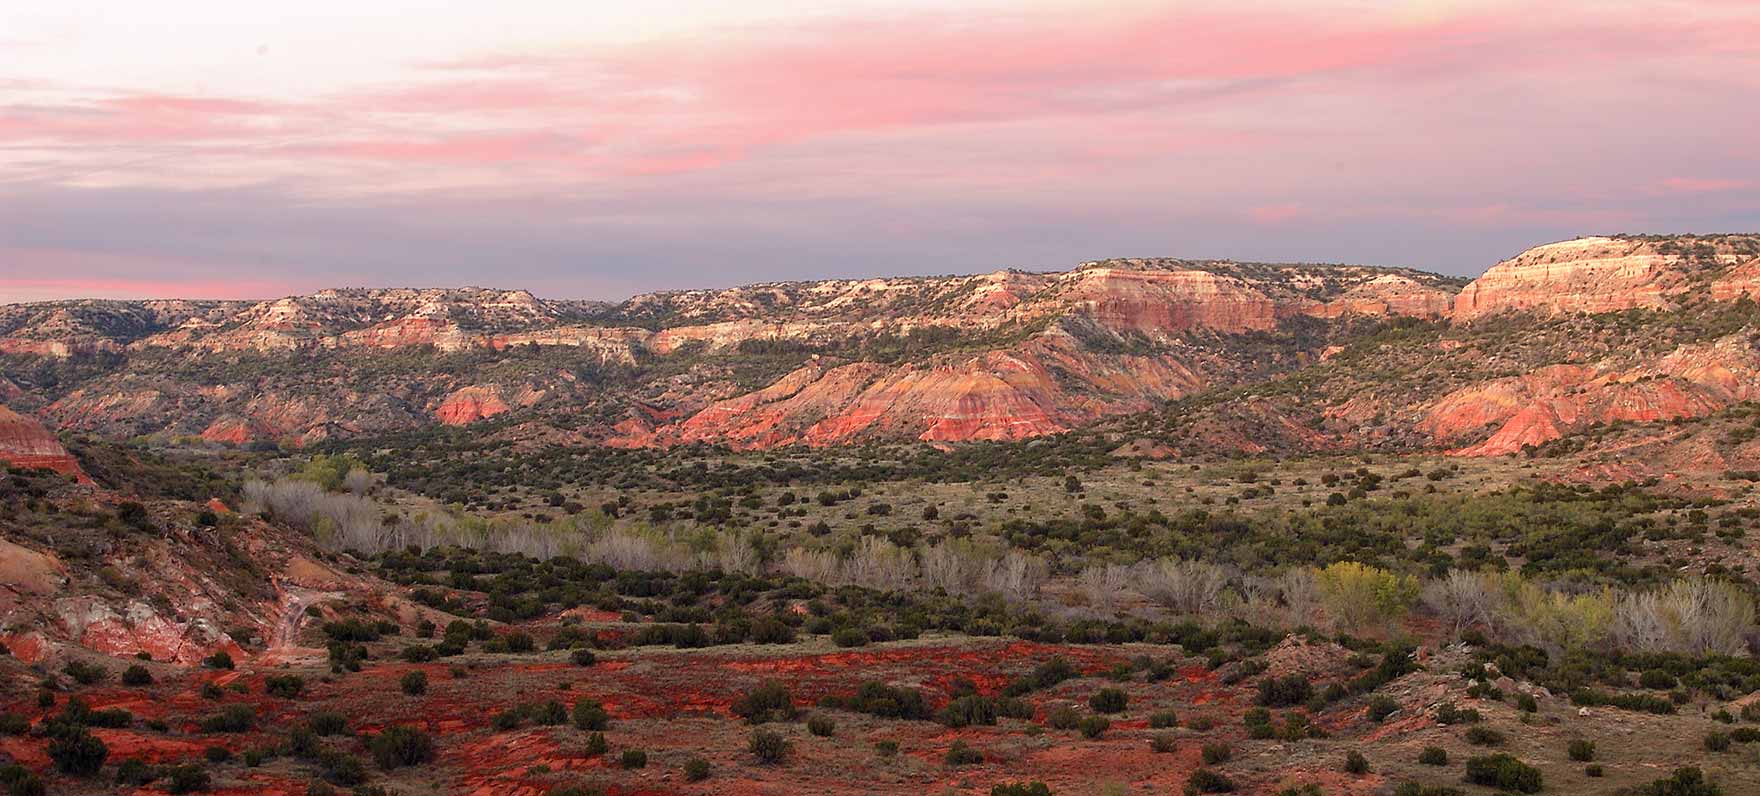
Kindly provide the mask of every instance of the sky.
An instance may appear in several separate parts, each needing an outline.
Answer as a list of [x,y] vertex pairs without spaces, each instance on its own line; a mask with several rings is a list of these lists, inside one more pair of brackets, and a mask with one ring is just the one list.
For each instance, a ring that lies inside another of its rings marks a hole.
[[1364,0],[824,2],[307,0],[299,3],[61,1],[0,6],[0,302],[82,297],[272,297],[340,286],[485,286],[526,289],[547,297],[618,299],[643,291],[810,278],[1065,269],[1085,260],[1127,255],[1388,264],[1471,276],[1531,245],[1593,233],[1760,231],[1760,4],[1749,0],[1368,1]]

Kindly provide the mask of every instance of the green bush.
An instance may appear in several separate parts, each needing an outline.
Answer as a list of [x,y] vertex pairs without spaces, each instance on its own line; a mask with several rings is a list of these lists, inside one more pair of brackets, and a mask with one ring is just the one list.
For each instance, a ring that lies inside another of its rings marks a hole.
[[426,673],[417,669],[404,673],[400,679],[400,687],[403,693],[413,696],[422,695],[427,691],[428,679]]
[[1447,766],[1449,758],[1447,751],[1439,747],[1430,746],[1423,749],[1417,759],[1420,764],[1435,766]]
[[1639,681],[1641,686],[1645,688],[1659,690],[1671,690],[1678,686],[1678,680],[1667,671],[1659,669],[1650,669],[1641,673]]
[[972,748],[962,740],[955,740],[944,756],[944,762],[950,766],[976,765],[983,762],[984,758],[981,752]]
[[1000,783],[993,786],[990,792],[991,796],[1051,796],[1052,792],[1050,788],[1042,782],[1034,781],[1027,783]]
[[1501,745],[1507,740],[1503,733],[1485,726],[1473,726],[1466,732],[1466,740],[1472,744],[1482,746],[1494,746]]
[[122,684],[129,686],[143,686],[152,684],[154,679],[149,671],[144,667],[138,664],[133,664],[126,668],[121,677]]
[[1152,751],[1159,753],[1171,753],[1177,750],[1177,740],[1176,736],[1170,733],[1159,733],[1151,737],[1151,745]]
[[835,734],[836,724],[830,717],[819,715],[812,715],[806,722],[807,728],[812,735],[820,737],[830,737]]
[[582,648],[573,650],[570,655],[571,661],[574,665],[585,667],[594,665],[596,662],[596,657],[593,651],[589,649]]
[[1174,728],[1178,726],[1178,717],[1176,712],[1172,710],[1161,710],[1151,714],[1148,720],[1148,726],[1153,729],[1159,729]]
[[1715,731],[1707,734],[1704,738],[1703,745],[1708,751],[1717,752],[1724,752],[1729,750],[1731,746],[1731,738],[1728,733]]
[[410,726],[399,725],[386,728],[383,732],[368,739],[367,743],[370,753],[381,768],[389,770],[404,766],[413,766],[431,761],[435,753],[433,740],[424,730]]
[[796,717],[796,709],[791,695],[787,688],[778,682],[772,681],[763,684],[745,695],[731,706],[734,714],[746,720],[748,724],[759,724],[775,721],[790,721]]
[[859,628],[846,626],[835,631],[832,636],[833,643],[838,647],[851,648],[866,646],[871,640],[868,634]]
[[1596,744],[1586,739],[1574,739],[1569,743],[1567,751],[1570,760],[1581,762],[1594,761],[1596,754]]
[[1205,765],[1215,765],[1229,761],[1232,757],[1232,747],[1225,743],[1210,743],[1204,745],[1201,750],[1201,757]]
[[682,768],[686,782],[699,782],[707,779],[711,772],[710,765],[704,758],[693,756],[685,761]]
[[1109,714],[1123,712],[1128,705],[1129,697],[1123,690],[1115,688],[1102,688],[1090,697],[1089,702],[1090,707],[1096,712]]
[[1369,701],[1366,715],[1372,721],[1379,723],[1398,710],[1400,706],[1397,701],[1389,697],[1378,695]]
[[1201,768],[1194,771],[1189,777],[1187,786],[1188,792],[1203,793],[1227,793],[1235,791],[1235,784],[1226,776],[1208,769]]
[[1363,775],[1369,773],[1370,767],[1368,760],[1360,751],[1352,750],[1347,753],[1343,769],[1347,773],[1355,775]]
[[760,729],[754,730],[750,738],[748,748],[761,765],[774,765],[783,762],[789,755],[791,745],[781,734],[770,730]]
[[1508,754],[1500,753],[1492,755],[1470,758],[1466,764],[1465,774],[1467,782],[1522,793],[1537,793],[1544,787],[1541,771]]
[[223,650],[218,650],[203,660],[203,665],[208,668],[214,669],[231,670],[235,668],[234,661],[227,651]]
[[1096,739],[1105,733],[1110,726],[1110,721],[1103,716],[1093,715],[1081,719],[1078,728],[1083,736],[1090,739]]
[[1268,678],[1261,680],[1258,686],[1258,704],[1267,707],[1289,707],[1305,704],[1313,695],[1312,685],[1306,676],[1299,674],[1292,674],[1279,678]]
[[288,699],[298,698],[304,692],[305,682],[301,676],[288,674],[290,675],[270,675],[265,677],[264,682],[265,692],[273,696]]
[[602,731],[608,729],[610,723],[609,716],[603,705],[598,700],[588,699],[582,699],[575,702],[572,711],[572,718],[574,726],[583,731]]
[[47,746],[47,753],[57,770],[73,776],[91,776],[99,771],[108,755],[108,746],[82,728],[65,727],[55,731]]
[[186,764],[168,767],[162,771],[166,789],[169,794],[184,794],[205,791],[211,787],[211,777],[203,766],[191,764]]
[[1721,796],[1723,790],[1717,785],[1707,780],[1701,770],[1696,767],[1684,767],[1675,770],[1671,777],[1654,781],[1636,790],[1638,796]]
[[206,733],[239,733],[251,731],[255,724],[255,711],[247,705],[235,704],[226,706],[218,713],[208,716],[200,722],[200,728]]

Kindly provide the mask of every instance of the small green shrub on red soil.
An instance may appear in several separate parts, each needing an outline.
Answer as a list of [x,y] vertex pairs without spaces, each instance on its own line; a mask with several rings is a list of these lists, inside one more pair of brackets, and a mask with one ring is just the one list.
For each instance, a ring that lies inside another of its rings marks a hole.
[[844,648],[852,648],[866,646],[871,640],[868,633],[859,628],[846,626],[838,629],[832,635],[833,642],[836,646]]
[[1406,781],[1396,786],[1393,792],[1393,796],[1462,796],[1462,791],[1455,787],[1420,783],[1412,781]]
[[58,771],[75,776],[91,776],[99,771],[108,755],[108,747],[100,740],[81,727],[62,725],[53,730],[46,752]]
[[1049,711],[1047,715],[1047,725],[1053,729],[1060,730],[1069,730],[1078,728],[1082,718],[1081,714],[1073,708],[1066,706],[1060,706]]
[[333,736],[347,733],[347,718],[339,712],[327,710],[320,710],[308,715],[306,724],[309,730],[317,736]]
[[194,764],[186,764],[167,767],[163,772],[166,791],[171,794],[185,794],[206,791],[211,787],[211,777],[204,767]]
[[1467,741],[1472,744],[1482,746],[1496,746],[1501,745],[1505,742],[1506,738],[1502,732],[1483,726],[1475,726],[1468,729],[1465,736]]
[[1675,770],[1671,777],[1654,781],[1636,790],[1637,796],[1722,796],[1723,792],[1720,786],[1706,779],[1701,769],[1694,767],[1683,767]]
[[1569,758],[1574,761],[1585,762],[1594,760],[1596,755],[1596,747],[1595,743],[1586,739],[1574,739],[1569,744],[1567,750]]
[[812,715],[806,722],[807,728],[812,735],[820,737],[832,737],[836,731],[836,723],[830,717],[819,715]]
[[1042,782],[1034,781],[1025,783],[1000,783],[993,786],[990,792],[991,796],[1051,796],[1052,792],[1050,788]]
[[880,682],[866,681],[859,685],[854,695],[846,697],[828,695],[819,701],[819,707],[863,713],[885,718],[924,720],[931,718],[932,714],[920,691],[906,687],[892,687]]
[[1155,729],[1163,729],[1174,728],[1178,726],[1178,716],[1176,712],[1172,710],[1161,710],[1153,713],[1149,716],[1148,723],[1149,727]]
[[1311,683],[1307,677],[1298,673],[1280,677],[1266,678],[1258,684],[1258,704],[1267,707],[1290,707],[1305,704],[1314,695]]
[[734,714],[744,719],[749,724],[759,724],[776,721],[791,721],[796,717],[797,713],[792,696],[786,687],[779,682],[771,681],[759,686],[746,694],[733,704],[732,709]]
[[1449,758],[1448,753],[1443,748],[1431,746],[1423,749],[1417,759],[1420,764],[1436,766],[1447,766]]
[[644,768],[647,764],[647,756],[646,752],[642,750],[629,749],[622,752],[620,758],[620,766],[627,770],[631,770]]
[[605,754],[608,750],[608,742],[602,732],[592,732],[587,738],[583,746],[583,753],[590,757],[597,757]]
[[220,712],[204,718],[200,723],[201,731],[209,733],[238,733],[250,731],[255,725],[255,712],[250,706],[241,704],[227,705]]
[[1368,760],[1360,751],[1352,750],[1347,753],[1343,767],[1344,772],[1356,775],[1363,775],[1369,773],[1370,767]]
[[1091,696],[1089,702],[1090,708],[1099,713],[1118,713],[1124,711],[1128,704],[1129,698],[1123,690],[1115,688],[1103,688]]
[[398,725],[387,728],[382,732],[367,739],[367,745],[375,761],[381,768],[389,770],[404,766],[413,766],[428,762],[433,759],[435,752],[434,742],[427,732],[415,727]]
[[121,677],[122,684],[134,687],[149,685],[154,682],[152,675],[146,668],[138,664],[134,664],[125,669]]
[[1188,779],[1187,790],[1193,793],[1226,793],[1233,792],[1237,786],[1225,775],[1204,768],[1194,770]]
[[1177,737],[1170,733],[1159,733],[1151,737],[1151,747],[1154,752],[1161,753],[1171,753],[1177,750]]
[[1232,747],[1225,743],[1212,743],[1203,745],[1201,755],[1205,765],[1214,765],[1226,762],[1232,758]]
[[288,699],[295,699],[305,691],[305,682],[301,676],[288,674],[290,675],[272,675],[265,677],[264,684],[265,692],[272,696]]
[[203,660],[203,665],[208,668],[226,670],[231,670],[235,668],[234,661],[227,651],[223,650],[219,650],[214,653]]
[[1385,696],[1376,696],[1369,701],[1366,716],[1372,721],[1379,723],[1398,710],[1400,706],[1397,701]]
[[1704,749],[1714,752],[1723,752],[1728,751],[1731,747],[1731,736],[1727,733],[1714,731],[1706,735],[1703,740]]
[[590,699],[581,699],[574,704],[572,714],[573,723],[579,729],[586,731],[602,731],[608,729],[610,723],[608,713],[598,700]]
[[981,752],[972,748],[964,740],[955,740],[944,756],[944,762],[950,766],[956,766],[973,765],[982,763],[984,758]]
[[700,757],[691,757],[685,761],[682,768],[685,780],[689,782],[699,782],[707,779],[711,772],[710,764],[704,759]]
[[596,662],[596,657],[593,651],[589,649],[582,648],[573,650],[570,655],[571,662],[575,665],[585,667],[594,665]]
[[404,674],[400,679],[400,688],[404,694],[414,696],[421,695],[427,692],[428,679],[424,671],[412,670]]
[[159,777],[158,770],[139,759],[131,758],[119,764],[114,781],[119,785],[134,786],[146,785]]
[[1103,716],[1091,715],[1081,721],[1078,728],[1083,736],[1090,739],[1100,738],[1110,727],[1110,721]]
[[1500,753],[1492,755],[1471,758],[1466,762],[1465,777],[1469,783],[1523,793],[1537,793],[1543,788],[1543,777],[1539,770],[1508,754]]
[[771,730],[759,729],[753,731],[748,744],[749,750],[761,765],[774,765],[783,762],[789,756],[791,745],[780,733]]

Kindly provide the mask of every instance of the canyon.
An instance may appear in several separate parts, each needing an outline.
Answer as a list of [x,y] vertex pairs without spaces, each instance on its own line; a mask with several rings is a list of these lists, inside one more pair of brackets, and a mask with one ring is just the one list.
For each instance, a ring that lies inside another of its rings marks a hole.
[[[829,280],[649,294],[618,303],[544,300],[524,291],[484,289],[339,289],[268,301],[73,301],[0,306],[0,401],[50,428],[77,433],[201,440],[211,444],[298,446],[434,427],[488,424],[487,433],[530,444],[569,440],[631,448],[707,443],[754,449],[893,441],[935,445],[1018,440],[1090,429],[1219,391],[1297,378],[1333,380],[1299,401],[1192,424],[1208,430],[1193,440],[1144,426],[1142,445],[1248,453],[1265,449],[1264,433],[1320,450],[1389,443],[1471,456],[1512,454],[1598,425],[1704,417],[1753,397],[1756,357],[1746,322],[1660,352],[1558,345],[1514,361],[1490,361],[1472,341],[1566,318],[1631,316],[1630,323],[1669,324],[1669,314],[1745,311],[1760,283],[1760,236],[1596,236],[1540,246],[1494,265],[1473,281],[1396,268],[1147,259],[1096,260],[1059,274],[1003,270],[974,276]],[[1388,328],[1423,328],[1433,370],[1446,371],[1450,388],[1407,393],[1397,401],[1342,393],[1343,376],[1361,381],[1373,356],[1340,377],[1338,354]],[[12,455],[57,458],[55,451],[19,437]],[[1398,428],[1363,431],[1363,420],[1393,416]]]

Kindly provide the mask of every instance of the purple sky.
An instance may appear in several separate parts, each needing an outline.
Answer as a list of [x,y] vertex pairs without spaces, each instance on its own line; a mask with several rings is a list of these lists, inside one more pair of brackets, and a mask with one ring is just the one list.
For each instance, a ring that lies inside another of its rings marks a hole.
[[619,298],[645,290],[820,277],[1054,269],[1113,255],[1388,263],[1470,275],[1530,245],[1589,233],[1760,231],[1760,2],[1604,2],[975,2],[956,14],[923,0],[830,2],[803,16],[785,2],[592,4],[523,0],[459,12],[436,0],[389,0],[365,17],[358,2],[313,1],[294,19],[247,4],[181,0],[0,10],[0,301],[86,296],[267,297],[333,286],[483,284],[560,297]]

